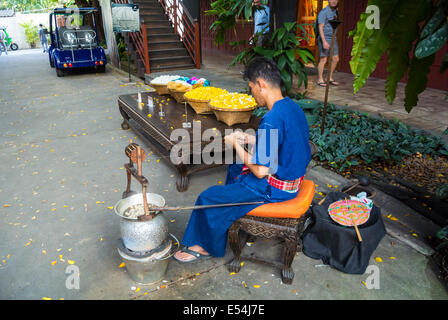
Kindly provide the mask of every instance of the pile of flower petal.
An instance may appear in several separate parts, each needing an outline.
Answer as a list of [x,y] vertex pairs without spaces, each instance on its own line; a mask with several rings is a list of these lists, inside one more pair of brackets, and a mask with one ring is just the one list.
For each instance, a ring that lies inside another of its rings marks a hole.
[[223,109],[239,109],[237,110],[252,108],[257,106],[255,99],[251,96],[247,94],[239,93],[226,93],[228,94],[223,94],[215,97],[209,102],[212,107]]
[[163,75],[155,78],[150,82],[150,84],[161,85],[167,85],[169,82],[180,78],[180,76],[178,75]]
[[192,100],[210,100],[220,95],[227,94],[228,92],[224,89],[209,86],[207,87],[203,87],[201,86],[189,91],[185,94],[185,97]]

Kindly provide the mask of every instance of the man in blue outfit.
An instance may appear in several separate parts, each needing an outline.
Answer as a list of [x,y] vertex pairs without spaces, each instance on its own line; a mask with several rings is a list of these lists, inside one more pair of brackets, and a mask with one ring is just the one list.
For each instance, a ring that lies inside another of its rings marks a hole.
[[[225,186],[213,186],[200,193],[195,205],[264,201],[265,203],[286,201],[296,197],[311,157],[308,125],[302,109],[288,97],[283,97],[281,89],[281,74],[275,62],[266,58],[255,58],[247,67],[244,73],[244,77],[249,83],[252,94],[258,105],[267,107],[269,111],[261,120],[256,136],[251,136],[242,132],[233,133],[225,137],[226,146],[234,148],[239,158],[243,160],[244,164],[233,164],[228,167],[226,182]],[[261,204],[193,210],[182,240],[183,248],[174,255],[175,259],[181,262],[191,262],[212,256],[221,257],[225,255],[226,249],[227,231],[235,221]],[[253,145],[252,152],[248,153],[241,144]]]
[[260,46],[260,47],[264,45],[268,42],[269,38],[269,32],[270,30],[269,25],[270,19],[269,10],[269,6],[263,5],[261,0],[254,0],[252,5],[255,7],[254,16],[254,33],[249,40],[251,42],[255,38],[257,39],[256,46]]
[[[320,60],[318,64],[318,75],[317,84],[320,86],[325,87],[326,83],[323,78],[324,68],[331,53],[330,51],[331,41],[332,41],[333,29],[328,21],[335,19],[338,13],[337,12],[338,0],[329,0],[328,6],[321,10],[318,15],[317,22],[319,31],[317,36],[316,34],[320,56]],[[339,60],[338,50],[338,46],[337,41],[335,41],[334,50],[332,60],[332,68],[328,71],[330,74],[330,84],[336,86],[340,84],[333,79],[333,73],[336,67]]]

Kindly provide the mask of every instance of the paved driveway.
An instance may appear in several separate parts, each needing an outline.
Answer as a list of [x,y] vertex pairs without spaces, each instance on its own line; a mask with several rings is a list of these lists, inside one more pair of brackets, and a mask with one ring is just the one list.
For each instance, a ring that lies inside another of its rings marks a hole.
[[[296,275],[292,286],[281,284],[278,272],[268,267],[246,263],[240,273],[230,275],[225,264],[232,256],[230,252],[223,259],[212,259],[195,265],[182,265],[171,259],[164,281],[150,286],[139,286],[129,278],[116,250],[116,242],[119,237],[119,219],[111,209],[120,198],[126,182],[123,165],[127,160],[123,150],[134,133],[120,129],[121,118],[117,106],[117,95],[148,89],[142,84],[126,85],[126,76],[109,72],[105,74],[83,73],[57,78],[54,70],[49,67],[48,58],[38,50],[22,50],[0,58],[0,160],[2,164],[0,178],[0,299],[261,299],[446,299],[448,295],[429,267],[425,256],[387,236],[382,240],[370,263],[379,267],[381,283],[380,290],[367,289],[364,283],[368,275],[348,275],[321,265],[321,261],[312,260],[301,254],[295,258],[293,265]],[[224,167],[194,175],[187,193],[176,192],[174,171],[145,147],[149,154],[142,171],[149,180],[149,191],[163,195],[168,203],[174,205],[192,204],[203,188],[224,181],[225,174]],[[166,214],[171,232],[181,239],[190,212]],[[281,253],[281,242],[258,240],[248,251],[277,255]],[[80,272],[80,289],[70,289],[70,270],[69,266],[76,266]],[[133,189],[138,190],[135,180]]]

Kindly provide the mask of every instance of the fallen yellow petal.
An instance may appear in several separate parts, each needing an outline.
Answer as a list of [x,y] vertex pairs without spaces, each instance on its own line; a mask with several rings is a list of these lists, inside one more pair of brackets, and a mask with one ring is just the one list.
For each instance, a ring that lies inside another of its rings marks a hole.
[[253,285],[254,288],[259,288],[261,286],[259,285]]
[[71,265],[75,264],[75,261],[71,260],[67,260],[67,262]]
[[43,297],[42,300],[52,300],[52,298],[47,297]]
[[59,261],[56,260],[52,262],[51,263],[52,267],[53,266]]
[[383,262],[383,261],[380,257],[376,257],[375,260],[375,261],[379,262]]
[[123,262],[119,265],[119,268],[121,268],[125,267],[126,264]]

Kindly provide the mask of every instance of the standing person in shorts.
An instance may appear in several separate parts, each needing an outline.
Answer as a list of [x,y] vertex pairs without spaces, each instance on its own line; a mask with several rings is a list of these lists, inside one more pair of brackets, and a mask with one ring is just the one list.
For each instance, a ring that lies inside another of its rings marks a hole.
[[2,54],[2,50],[4,50],[6,54],[7,55],[8,55],[6,43],[6,33],[2,30],[4,29],[0,29],[0,55]]
[[[318,64],[318,74],[317,85],[324,87],[326,86],[326,82],[323,77],[324,69],[330,55],[331,54],[330,49],[333,33],[333,29],[330,24],[329,21],[337,18],[338,12],[337,13],[338,0],[329,0],[328,6],[323,9],[319,12],[317,20],[318,26],[318,46],[319,50],[320,60]],[[336,40],[333,53],[331,70],[329,70],[330,74],[330,79],[329,83],[336,86],[340,84],[333,79],[333,73],[339,60],[338,51],[338,45]]]

